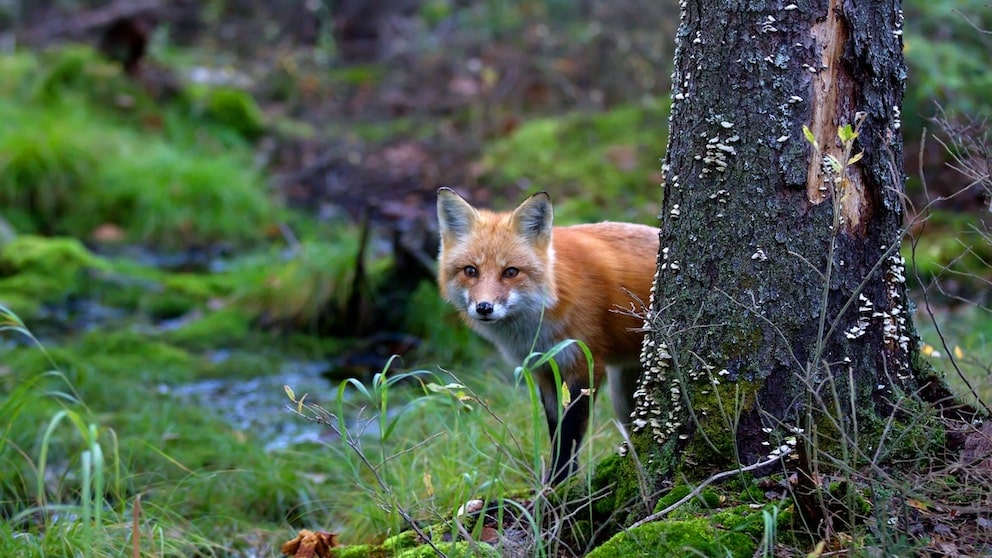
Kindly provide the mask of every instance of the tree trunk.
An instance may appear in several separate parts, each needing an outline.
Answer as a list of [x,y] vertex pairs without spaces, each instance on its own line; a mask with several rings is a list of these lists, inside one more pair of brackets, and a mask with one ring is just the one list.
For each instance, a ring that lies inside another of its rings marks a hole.
[[[813,459],[855,462],[884,458],[897,448],[881,436],[887,418],[898,419],[929,380],[918,368],[917,338],[911,320],[899,248],[903,215],[902,145],[899,116],[905,77],[902,50],[902,14],[899,0],[776,2],[686,0],[683,5],[677,41],[669,147],[663,168],[666,178],[661,227],[661,248],[642,361],[644,366],[634,419],[633,454],[657,484],[678,474],[697,481],[713,473],[766,460],[780,450]],[[838,136],[838,128],[847,125],[859,133],[848,151]],[[933,391],[943,395],[942,382],[934,381]],[[807,125],[817,146],[803,136]]]

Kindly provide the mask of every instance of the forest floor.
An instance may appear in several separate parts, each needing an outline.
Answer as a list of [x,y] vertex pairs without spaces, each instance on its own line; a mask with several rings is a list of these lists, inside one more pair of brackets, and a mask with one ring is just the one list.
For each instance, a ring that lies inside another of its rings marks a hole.
[[[0,514],[15,541],[34,541],[51,555],[68,524],[56,510],[63,503],[80,517],[84,455],[98,442],[124,472],[108,476],[108,522],[97,536],[96,554],[122,555],[126,544],[170,540],[163,554],[270,555],[302,529],[334,531],[343,542],[380,543],[409,526],[400,512],[409,513],[420,526],[446,524],[446,537],[472,540],[562,556],[582,554],[587,547],[565,536],[544,547],[534,541],[535,519],[509,514],[464,526],[450,521],[461,504],[500,491],[519,495],[520,510],[554,517],[567,508],[544,500],[539,467],[545,436],[531,392],[510,382],[495,354],[458,325],[433,288],[435,188],[452,185],[480,205],[508,207],[538,188],[552,192],[558,223],[613,219],[653,223],[659,212],[675,7],[664,5],[649,13],[629,12],[621,2],[592,21],[478,8],[462,13],[451,28],[411,19],[380,40],[378,55],[342,62],[335,47],[299,44],[295,37],[259,45],[257,21],[229,27],[222,42],[207,30],[192,50],[153,44],[135,76],[124,77],[84,54],[36,62],[56,99],[19,98],[25,88],[2,83],[5,150],[26,144],[16,126],[57,135],[57,119],[77,126],[63,158],[122,166],[107,175],[46,159],[41,167],[63,176],[100,174],[91,195],[74,197],[86,178],[34,198],[4,197],[46,217],[4,214],[20,233],[0,259],[0,301],[16,309],[47,350],[18,341],[5,348],[0,384],[4,469]],[[955,368],[962,368],[984,401],[992,400],[987,238],[961,235],[988,217],[980,197],[961,195],[920,229],[918,289],[942,275],[945,294],[931,288],[935,323],[918,314],[931,359],[966,394]],[[855,530],[823,533],[823,556],[864,545],[951,556],[979,555],[990,548],[987,447],[972,442],[952,459],[906,475],[898,497],[914,511],[887,528],[882,497]],[[765,480],[758,498],[751,487],[720,488],[672,516],[675,522],[715,516],[759,541],[767,526],[729,513],[730,508],[774,505],[789,488],[788,477]],[[160,157],[154,171],[122,165],[134,153],[110,157],[121,120],[132,133],[120,143],[157,146],[163,136],[189,149]],[[311,425],[288,412],[285,386],[347,419],[344,426]],[[585,464],[613,454],[620,437],[600,412]],[[217,109],[200,89],[227,88],[250,93],[251,104],[229,99]],[[782,539],[770,556],[806,555],[818,541]],[[13,56],[3,61],[4,75],[33,75],[29,63]],[[960,185],[941,171],[930,192],[942,196]],[[199,155],[206,159],[180,179],[166,172]],[[63,410],[81,428],[67,432],[57,427]],[[335,387],[352,376],[366,387],[345,392]],[[85,118],[64,107],[82,96]],[[210,175],[186,192],[174,183]],[[88,115],[110,113],[97,131]],[[126,213],[153,207],[128,226]],[[174,88],[193,91],[189,109]],[[396,384],[374,375],[389,369]],[[361,452],[340,442],[358,439]],[[157,106],[144,111],[144,94]],[[215,173],[209,163],[231,163]],[[165,193],[147,200],[148,189]]]

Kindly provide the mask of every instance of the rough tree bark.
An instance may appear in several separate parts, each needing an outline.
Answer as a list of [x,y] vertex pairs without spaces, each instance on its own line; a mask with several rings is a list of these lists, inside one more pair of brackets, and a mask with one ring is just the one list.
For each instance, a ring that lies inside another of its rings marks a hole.
[[[841,453],[851,449],[850,458],[883,457],[895,447],[878,447],[883,424],[908,406],[913,394],[944,395],[943,385],[918,369],[918,342],[912,325],[899,247],[903,219],[900,120],[905,74],[902,52],[902,16],[900,0],[766,2],[759,0],[683,0],[677,44],[669,145],[663,168],[666,177],[661,226],[661,253],[649,316],[637,410],[634,417],[633,452],[658,484],[678,474],[697,480],[715,472],[762,461],[801,431],[818,442],[817,451]],[[823,158],[846,160],[837,127],[861,124],[851,155],[865,152],[841,177]],[[804,138],[803,125],[810,129],[820,151]]]

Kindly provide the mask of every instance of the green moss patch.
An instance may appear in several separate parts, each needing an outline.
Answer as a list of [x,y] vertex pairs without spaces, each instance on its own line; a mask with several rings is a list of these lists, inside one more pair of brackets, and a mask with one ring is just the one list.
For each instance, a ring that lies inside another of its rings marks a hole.
[[252,140],[259,138],[265,130],[266,126],[265,117],[261,109],[250,94],[245,91],[228,87],[219,87],[203,90],[195,90],[194,95],[201,104],[206,117],[225,127],[232,129],[245,138]]
[[751,538],[741,533],[716,528],[706,519],[679,521],[661,521],[647,524],[618,534],[589,554],[589,558],[608,558],[671,556],[695,556],[747,558],[753,555],[757,546]]
[[[385,540],[381,545],[363,544],[339,547],[332,550],[332,555],[336,558],[432,558],[438,555],[434,548],[417,540],[416,534],[412,531],[406,531]],[[433,544],[445,555],[453,557],[498,558],[502,555],[497,549],[485,543],[451,542],[442,542],[438,541]]]
[[[726,381],[718,383],[705,380],[699,385],[693,385],[692,389],[698,391],[692,395],[695,406],[693,410],[699,423],[699,428],[684,451],[689,452],[693,457],[690,462],[704,464],[714,472],[734,466],[736,445],[735,433],[732,424],[732,417],[746,413],[754,406],[757,393],[761,386],[761,381],[749,382],[745,381],[737,382]],[[700,472],[693,472],[693,478],[699,478]]]
[[0,249],[0,301],[21,317],[30,317],[38,312],[42,304],[60,301],[88,290],[91,277],[95,273],[109,268],[107,262],[89,252],[79,241],[69,238],[52,239],[34,236],[19,236]]

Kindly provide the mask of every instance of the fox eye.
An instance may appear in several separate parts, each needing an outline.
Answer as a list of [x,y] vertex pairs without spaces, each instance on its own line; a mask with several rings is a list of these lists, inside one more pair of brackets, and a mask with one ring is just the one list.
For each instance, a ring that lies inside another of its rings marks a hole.
[[509,267],[503,270],[503,278],[511,279],[517,276],[519,272],[519,269],[515,267]]
[[463,268],[463,272],[466,277],[472,278],[477,277],[478,271],[476,267],[470,265]]

